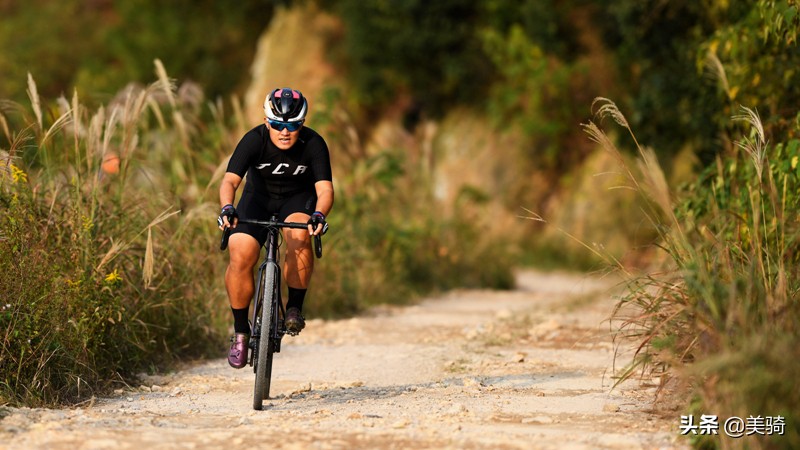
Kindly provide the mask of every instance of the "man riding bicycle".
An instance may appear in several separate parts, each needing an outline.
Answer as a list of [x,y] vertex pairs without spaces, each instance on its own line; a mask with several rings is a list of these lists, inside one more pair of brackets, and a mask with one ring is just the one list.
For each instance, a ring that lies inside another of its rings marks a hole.
[[[222,208],[217,221],[221,229],[232,227],[228,245],[230,261],[224,278],[234,320],[234,334],[228,357],[229,364],[236,369],[246,366],[250,330],[248,310],[254,291],[253,271],[267,236],[267,228],[237,222],[239,216],[254,220],[269,220],[275,213],[279,222],[308,222],[308,230],[288,229],[283,233],[287,248],[283,271],[288,289],[285,323],[288,332],[297,333],[305,327],[302,307],[313,269],[311,236],[320,234],[327,228],[326,217],[332,208],[334,197],[329,151],[323,138],[313,130],[303,126],[308,108],[307,100],[299,91],[287,88],[272,90],[264,101],[265,123],[257,126],[244,135],[233,152],[220,187],[220,203]],[[247,180],[239,203],[234,207],[235,194],[246,173]]]

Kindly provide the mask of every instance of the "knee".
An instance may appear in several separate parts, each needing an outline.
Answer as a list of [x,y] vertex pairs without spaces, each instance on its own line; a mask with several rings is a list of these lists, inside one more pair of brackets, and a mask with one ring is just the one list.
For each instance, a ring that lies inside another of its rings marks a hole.
[[229,270],[235,273],[246,273],[250,275],[257,261],[258,255],[258,250],[254,251],[251,246],[233,245],[229,245],[229,252],[230,256],[229,261]]
[[285,232],[284,237],[287,245],[287,249],[292,251],[296,251],[301,250],[309,246],[310,242],[310,238],[309,234],[307,230],[297,229],[290,229]]
[[229,270],[236,273],[251,273],[255,264],[249,260],[231,253],[229,263]]

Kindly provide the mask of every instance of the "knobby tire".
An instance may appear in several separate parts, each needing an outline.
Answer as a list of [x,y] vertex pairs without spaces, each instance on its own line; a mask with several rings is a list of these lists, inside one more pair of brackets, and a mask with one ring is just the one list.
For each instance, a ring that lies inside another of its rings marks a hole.
[[267,266],[265,272],[265,278],[262,282],[263,291],[263,296],[261,300],[261,327],[256,362],[256,375],[253,408],[256,410],[262,410],[263,400],[268,398],[270,386],[274,348],[272,344],[271,331],[274,327],[273,320],[274,315],[273,306],[275,293],[276,273],[275,267]]

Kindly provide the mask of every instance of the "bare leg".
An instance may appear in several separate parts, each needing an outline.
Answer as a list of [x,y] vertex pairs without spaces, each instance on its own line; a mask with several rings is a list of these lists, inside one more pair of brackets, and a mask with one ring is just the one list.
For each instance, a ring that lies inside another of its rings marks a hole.
[[[289,287],[300,289],[307,289],[309,285],[313,269],[313,257],[311,245],[311,239],[307,230],[301,229],[284,229],[284,236],[287,248],[283,271],[284,271],[286,282]],[[287,217],[286,222],[299,222],[304,223],[308,221],[310,216],[303,213],[293,213]]]
[[[260,253],[260,247],[256,239],[244,233],[230,235],[229,246],[230,261],[225,276],[225,283],[231,307],[237,310],[244,310],[245,315],[252,297],[254,289],[253,269]],[[231,366],[238,369],[244,367],[247,363],[248,348],[247,343],[247,333],[240,327],[244,326],[249,329],[247,325],[240,323],[238,332],[234,336],[227,360]],[[234,328],[236,329],[236,318],[239,313],[232,311],[234,315]],[[245,319],[240,316],[239,320]]]
[[237,233],[230,236],[229,245],[230,262],[225,275],[225,283],[231,307],[237,309],[248,308],[253,295],[254,285],[253,270],[257,262],[261,249],[257,240],[251,236],[243,233]]

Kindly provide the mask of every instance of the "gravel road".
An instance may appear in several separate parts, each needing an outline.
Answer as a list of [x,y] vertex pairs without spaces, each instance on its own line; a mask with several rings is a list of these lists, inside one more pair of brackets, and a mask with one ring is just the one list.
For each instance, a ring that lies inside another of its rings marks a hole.
[[407,307],[380,307],[361,317],[337,321],[310,320],[299,337],[286,337],[274,363],[272,393],[263,411],[252,411],[253,372],[249,367],[238,371],[228,367],[224,357],[191,365],[173,374],[143,377],[140,385],[116,391],[115,395],[73,409],[26,409],[0,408],[0,448],[27,449],[190,449],[223,448],[227,450],[258,448],[382,448],[615,449],[688,448],[678,436],[679,411],[671,415],[652,413],[653,387],[630,381],[612,389],[613,348],[606,319],[613,304],[610,292],[613,282],[585,275],[520,272],[516,291],[456,291]]

